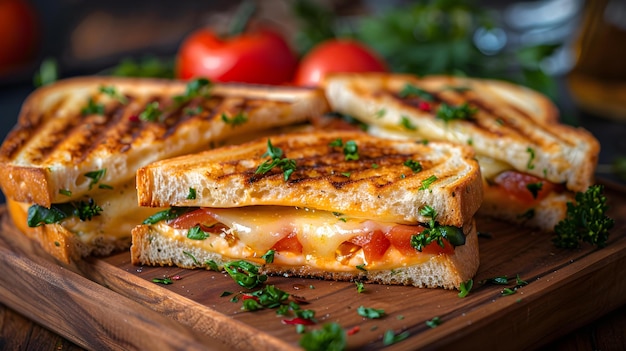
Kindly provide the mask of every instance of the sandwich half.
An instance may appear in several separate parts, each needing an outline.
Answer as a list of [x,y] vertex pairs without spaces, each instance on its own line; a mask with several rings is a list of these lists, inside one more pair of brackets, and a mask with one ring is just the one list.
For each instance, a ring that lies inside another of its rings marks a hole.
[[266,130],[301,123],[328,110],[325,100],[320,91],[284,87],[214,84],[202,78],[189,82],[167,80],[107,77],[81,77],[64,80],[37,90],[26,99],[15,127],[8,135],[0,148],[0,186],[6,197],[9,211],[16,225],[58,259],[65,262],[90,255],[108,255],[114,251],[130,248],[130,230],[156,209],[138,207],[135,187],[135,173],[138,168],[161,159],[208,149],[224,143],[248,140]]
[[131,261],[137,265],[173,265],[186,268],[222,266],[230,261],[245,260],[260,265],[263,272],[285,275],[340,280],[358,279],[372,282],[455,289],[475,274],[479,264],[478,247],[474,216],[482,201],[482,183],[479,166],[470,147],[443,142],[421,143],[384,139],[354,131],[316,132],[280,134],[246,143],[160,161],[139,169],[137,173],[137,189],[140,206],[167,208],[132,230]]
[[369,133],[390,138],[421,140],[443,140],[471,146],[475,151],[484,179],[484,201],[479,213],[551,232],[555,225],[566,216],[567,202],[574,202],[574,193],[586,190],[594,181],[593,176],[599,151],[599,142],[587,131],[558,123],[558,110],[545,96],[529,89],[502,81],[446,76],[419,77],[402,74],[337,74],[327,77],[323,85],[331,110],[354,117],[369,126]]

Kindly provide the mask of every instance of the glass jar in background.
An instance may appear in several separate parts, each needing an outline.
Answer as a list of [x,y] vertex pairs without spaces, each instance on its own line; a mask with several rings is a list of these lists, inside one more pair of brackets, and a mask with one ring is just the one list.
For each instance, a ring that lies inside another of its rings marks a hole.
[[573,48],[575,63],[574,67],[567,76],[568,85],[575,103],[582,109],[594,115],[605,117],[626,122],[626,0],[588,0],[585,5],[585,9],[577,39]]

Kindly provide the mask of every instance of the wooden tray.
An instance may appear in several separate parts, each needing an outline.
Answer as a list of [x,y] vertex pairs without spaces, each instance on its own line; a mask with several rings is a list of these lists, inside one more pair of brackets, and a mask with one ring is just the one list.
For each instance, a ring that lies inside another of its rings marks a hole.
[[[568,250],[554,248],[549,235],[482,218],[478,220],[478,230],[489,235],[480,237],[481,264],[470,293],[466,298],[459,298],[456,291],[367,284],[364,292],[358,293],[354,283],[278,277],[270,277],[268,282],[291,294],[306,298],[306,308],[316,311],[317,326],[306,327],[310,330],[329,322],[337,322],[347,330],[359,331],[347,337],[349,349],[375,350],[383,348],[391,350],[435,349],[526,349],[541,346],[626,304],[626,194],[621,187],[605,184],[611,215],[616,221],[607,247],[598,250],[585,245],[582,249]],[[61,265],[16,231],[6,213],[1,212],[3,225],[0,234],[0,302],[88,349],[174,349],[297,350],[301,336],[293,325],[284,325],[275,310],[243,311],[241,302],[230,302],[233,295],[222,297],[223,292],[244,292],[228,275],[212,271],[133,266],[129,262],[129,253],[121,253],[110,257],[89,259],[70,266]],[[355,312],[359,306],[383,309],[387,315],[381,319],[364,319]],[[389,346],[383,346],[382,336],[388,330],[408,334],[408,338]],[[520,288],[513,295],[502,296],[503,287],[513,288],[517,275],[529,284]],[[498,275],[512,278],[508,285],[491,285],[483,282]],[[153,283],[152,278],[181,277],[169,286]],[[425,322],[437,316],[443,323],[435,328],[428,327]]]

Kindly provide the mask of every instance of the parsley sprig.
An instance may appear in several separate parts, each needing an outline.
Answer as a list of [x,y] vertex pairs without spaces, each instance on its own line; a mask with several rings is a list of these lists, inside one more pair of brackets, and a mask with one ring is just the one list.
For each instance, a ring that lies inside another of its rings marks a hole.
[[287,181],[291,175],[296,169],[296,161],[292,159],[287,158],[283,158],[283,151],[279,148],[272,145],[270,139],[268,139],[267,146],[267,151],[261,157],[270,157],[271,159],[264,162],[259,166],[255,172],[255,174],[264,174],[268,172],[275,167],[279,167],[283,172],[284,176],[284,180]]
[[436,117],[442,120],[446,123],[455,120],[468,120],[473,118],[473,115],[477,112],[477,108],[471,108],[467,102],[458,106],[454,106],[442,103],[437,110]]
[[435,209],[430,206],[426,206],[419,210],[421,215],[429,218],[429,228],[425,229],[420,233],[416,234],[411,237],[411,246],[420,252],[427,246],[433,242],[436,242],[439,246],[444,247],[444,239],[454,246],[459,246],[465,244],[465,236],[460,228],[453,226],[441,226],[435,221],[437,214]]
[[29,207],[27,214],[27,223],[29,227],[36,227],[45,224],[51,224],[60,222],[65,219],[73,216],[77,217],[82,221],[87,221],[100,214],[103,210],[91,197],[86,201],[82,201],[58,204],[54,204],[49,208],[39,205],[33,205]]
[[252,289],[256,287],[267,280],[267,275],[259,274],[258,268],[255,264],[242,260],[234,261],[224,264],[223,269],[241,286],[248,289]]
[[577,192],[575,197],[576,203],[568,202],[567,207],[566,218],[559,222],[554,229],[556,236],[553,240],[554,244],[558,247],[567,248],[577,248],[584,242],[600,247],[604,247],[608,238],[610,229],[614,226],[614,220],[605,215],[608,208],[606,203],[607,199],[603,194],[603,185],[593,185],[584,192]]

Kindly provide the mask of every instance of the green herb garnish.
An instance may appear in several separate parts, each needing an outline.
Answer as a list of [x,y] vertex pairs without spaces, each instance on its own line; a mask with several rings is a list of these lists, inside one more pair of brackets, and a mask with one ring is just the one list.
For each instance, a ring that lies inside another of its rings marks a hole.
[[347,343],[347,337],[346,333],[338,323],[330,323],[324,324],[321,329],[312,330],[312,331],[304,333],[298,344],[306,351],[318,351],[322,350],[329,351],[340,351],[345,350]]
[[442,324],[441,318],[437,316],[437,317],[432,318],[432,319],[425,322],[426,325],[431,328],[434,328]]
[[402,116],[401,118],[400,125],[406,129],[411,131],[415,131],[417,128],[410,120],[407,116]]
[[180,105],[188,102],[194,98],[200,96],[205,97],[209,96],[212,83],[208,79],[204,78],[198,78],[189,82],[186,86],[186,90],[184,94],[176,96],[173,98],[176,104]]
[[292,159],[282,158],[283,154],[282,149],[273,146],[270,139],[268,139],[267,146],[267,151],[261,156],[264,157],[271,156],[271,160],[267,160],[259,166],[255,172],[255,174],[264,174],[268,172],[275,167],[279,167],[283,172],[285,182],[296,169],[296,161]]
[[437,214],[435,210],[430,206],[426,206],[420,209],[420,214],[425,217],[429,218],[429,228],[424,229],[421,233],[417,233],[411,237],[411,246],[420,252],[427,246],[433,242],[437,242],[437,244],[443,248],[445,245],[443,240],[446,239],[452,246],[459,246],[465,244],[465,236],[460,228],[452,226],[442,226],[435,222]]
[[143,121],[149,122],[153,122],[158,121],[158,120],[162,114],[162,112],[159,107],[159,102],[157,101],[153,101],[146,105],[145,109],[139,114],[138,118]]
[[554,229],[556,236],[553,240],[554,244],[558,247],[569,248],[578,248],[583,241],[599,247],[604,247],[608,238],[610,229],[614,226],[614,220],[608,217],[606,214],[608,207],[606,203],[607,199],[603,194],[603,185],[592,185],[584,192],[577,192],[575,196],[576,204],[568,201],[566,217],[557,224]]
[[239,112],[234,116],[229,118],[225,113],[222,113],[221,118],[224,123],[229,124],[234,127],[245,123],[248,121],[248,117],[246,115],[241,112]]
[[275,251],[270,249],[265,254],[260,257],[265,260],[266,263],[273,263],[274,259]]
[[473,279],[469,279],[468,281],[464,282],[461,283],[459,288],[460,292],[458,293],[458,297],[463,298],[467,296],[471,290],[473,286]]
[[427,178],[423,180],[422,181],[421,185],[419,188],[419,190],[427,190],[433,182],[434,183],[438,178],[434,175],[432,175]]
[[331,147],[341,147],[343,146],[343,142],[341,138],[338,138],[329,143],[330,148]]
[[357,309],[357,313],[361,316],[370,319],[375,319],[382,318],[385,314],[384,310],[382,309],[377,309],[365,307],[361,305]]
[[141,224],[154,224],[160,221],[165,220],[171,220],[176,218],[183,214],[191,211],[197,209],[193,207],[173,207],[168,209],[158,212],[144,220]]
[[531,147],[527,147],[526,152],[530,153],[529,154],[529,159],[527,163],[527,169],[531,170],[534,169],[535,166],[534,166],[533,162],[535,158],[535,151]]
[[539,182],[535,183],[530,183],[526,185],[526,187],[531,193],[534,199],[535,198],[536,199],[538,195],[539,191],[541,191],[541,190],[543,186],[543,182]]
[[117,91],[117,89],[113,86],[100,86],[99,91],[117,100],[122,104],[126,104],[128,103],[128,99],[123,95]]
[[445,103],[442,103],[437,110],[436,117],[446,122],[446,123],[455,120],[470,120],[477,111],[477,108],[471,108],[467,102],[459,106],[452,106]]
[[72,192],[70,190],[66,189],[59,189],[59,194],[64,195],[69,197],[72,196]]
[[365,286],[363,282],[359,281],[355,281],[355,283],[357,290],[358,293],[362,293],[365,289]]
[[88,172],[83,175],[91,180],[89,186],[89,190],[91,190],[94,184],[95,185],[96,184],[105,176],[106,172],[106,168],[100,170]]
[[410,336],[410,333],[407,331],[397,334],[392,330],[388,330],[384,333],[383,338],[383,344],[384,346],[388,346],[397,343],[406,339]]
[[434,95],[433,95],[425,90],[410,84],[406,84],[403,89],[399,92],[399,97],[404,98],[411,96],[415,96],[420,98],[425,101],[431,102],[434,101]]
[[352,160],[359,160],[358,147],[358,146],[355,141],[351,140],[345,143],[343,148],[343,152],[345,156],[345,160],[347,161]]
[[197,194],[195,189],[190,187],[189,190],[188,194],[186,198],[187,199],[192,200],[196,199]]
[[226,272],[241,286],[248,289],[252,289],[267,280],[267,275],[259,274],[257,266],[247,261],[240,260],[226,263],[223,267]]
[[422,169],[421,163],[419,161],[409,160],[411,159],[404,161],[403,165],[408,167],[415,173],[420,172]]
[[202,229],[200,225],[196,225],[188,230],[187,234],[187,238],[191,239],[192,240],[204,240],[206,239],[211,235]]
[[153,277],[152,282],[161,284],[166,285],[173,284],[173,280],[171,278],[167,277],[165,278],[154,278]]
[[99,104],[94,102],[93,98],[89,98],[88,103],[88,105],[82,109],[81,110],[81,114],[84,116],[94,114],[100,115],[104,115],[104,112],[105,108],[103,104]]

